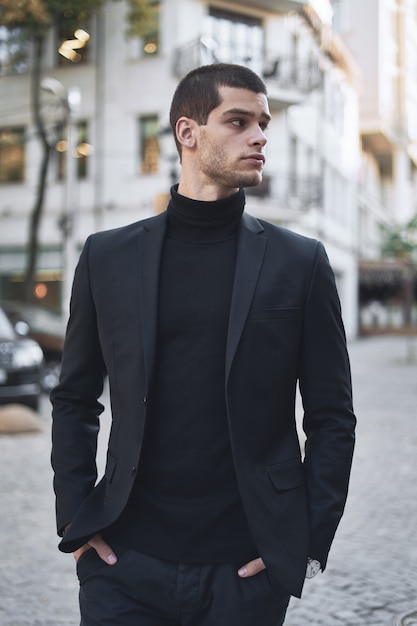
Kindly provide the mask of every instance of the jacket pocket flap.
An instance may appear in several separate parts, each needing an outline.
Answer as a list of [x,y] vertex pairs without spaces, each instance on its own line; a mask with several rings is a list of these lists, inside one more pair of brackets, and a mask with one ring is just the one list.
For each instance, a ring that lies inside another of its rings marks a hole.
[[293,462],[267,468],[268,475],[275,489],[279,491],[283,490],[287,490],[300,487],[304,484],[303,469],[302,463],[298,460]]
[[285,308],[270,308],[254,309],[250,310],[248,317],[249,320],[255,320],[278,319],[298,319],[300,316],[302,311],[301,307],[289,307]]

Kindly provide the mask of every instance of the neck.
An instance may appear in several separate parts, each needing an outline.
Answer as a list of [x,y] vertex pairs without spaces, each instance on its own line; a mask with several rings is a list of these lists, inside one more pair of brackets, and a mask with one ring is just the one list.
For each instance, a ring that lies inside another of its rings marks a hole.
[[236,235],[245,204],[245,194],[243,189],[239,190],[234,196],[214,201],[203,201],[191,199],[180,194],[175,185],[171,190],[171,200],[168,206],[168,231],[170,236],[198,242],[216,242],[225,240]]
[[232,196],[238,192],[238,188],[221,187],[213,184],[200,184],[201,181],[197,182],[193,180],[186,180],[182,175],[178,187],[178,193],[190,199],[201,201],[208,201],[208,202],[221,200]]

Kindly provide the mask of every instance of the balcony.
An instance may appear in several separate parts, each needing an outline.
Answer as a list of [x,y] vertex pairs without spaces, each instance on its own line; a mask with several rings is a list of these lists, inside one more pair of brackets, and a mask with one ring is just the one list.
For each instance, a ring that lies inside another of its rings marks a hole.
[[362,127],[361,137],[363,149],[367,152],[369,152],[374,155],[378,163],[380,171],[383,176],[390,177],[393,175],[393,157],[395,150],[395,146],[392,135],[388,129],[377,123],[373,127],[369,126],[366,128]]
[[278,57],[268,63],[264,63],[263,77],[267,85],[270,104],[272,110],[285,108],[290,105],[298,103],[304,99],[306,95],[322,86],[323,76],[318,64],[317,60],[311,58],[305,59],[301,59],[294,57]]
[[264,176],[262,181],[258,186],[245,188],[246,193],[248,197],[271,200],[276,201],[278,206],[285,206],[291,209],[302,210],[306,210],[312,207],[322,206],[323,200],[323,182],[321,177],[317,176],[299,176],[295,174],[277,174],[276,176],[268,175]]
[[303,100],[308,93],[321,86],[322,82],[322,74],[316,59],[311,58],[301,59],[294,57],[275,56],[271,54],[260,60],[261,69],[254,67],[250,59],[241,59],[232,48],[228,48],[227,55],[214,39],[203,36],[189,42],[176,50],[174,57],[173,68],[174,73],[179,79],[193,69],[199,66],[223,61],[245,65],[261,74],[267,84],[271,109],[279,110]]
[[240,10],[244,4],[252,9],[261,9],[273,12],[274,13],[283,13],[291,11],[297,11],[301,9],[305,3],[305,0],[235,0],[230,0],[229,4],[234,5],[232,4],[238,5]]
[[174,51],[173,66],[173,72],[179,80],[192,70],[202,65],[215,63],[221,61],[217,56],[217,45],[215,41],[202,35],[200,38],[193,40],[178,48]]

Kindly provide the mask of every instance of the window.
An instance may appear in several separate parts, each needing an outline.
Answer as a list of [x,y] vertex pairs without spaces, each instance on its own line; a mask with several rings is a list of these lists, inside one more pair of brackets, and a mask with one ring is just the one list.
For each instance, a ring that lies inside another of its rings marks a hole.
[[[78,179],[85,179],[88,175],[88,169],[89,157],[92,151],[92,147],[88,142],[88,123],[85,121],[79,121],[77,124],[77,140],[75,156],[77,159],[77,165],[76,170]],[[66,129],[62,128],[58,135],[58,140],[56,144],[57,160],[57,179],[61,181],[65,179],[66,173],[67,143],[66,135],[67,137]]]
[[6,128],[0,129],[0,183],[13,183],[24,181],[25,159],[25,132],[24,128]]
[[296,197],[298,192],[298,170],[299,148],[299,144],[298,139],[295,135],[291,135],[290,138],[289,163],[290,167],[289,174],[289,185],[288,190],[291,196]]
[[158,172],[159,166],[159,123],[157,115],[142,116],[139,121],[140,127],[140,169],[142,174],[153,174]]
[[21,74],[27,72],[28,68],[28,42],[19,28],[9,29],[4,26],[0,26],[0,75]]
[[211,47],[216,61],[241,64],[248,66],[259,73],[263,71],[263,60],[264,35],[261,20],[252,16],[223,10],[214,7],[210,7],[205,29],[206,36],[211,43]]
[[291,33],[290,53],[290,57],[291,71],[290,69],[291,77],[291,83],[298,86],[299,82],[299,71],[300,41],[299,32],[295,31]]
[[151,17],[149,21],[149,26],[143,38],[143,43],[142,48],[145,55],[156,55],[159,51],[159,30],[160,8],[160,1],[158,0],[151,1],[152,11]]
[[350,27],[350,11],[349,0],[333,0],[332,6],[333,12],[333,18],[332,23],[333,29],[337,32],[341,33],[345,33],[349,31]]
[[83,179],[87,177],[88,173],[88,163],[92,148],[88,141],[88,125],[86,121],[80,121],[77,125],[78,138],[76,155],[77,159],[77,170],[78,178]]

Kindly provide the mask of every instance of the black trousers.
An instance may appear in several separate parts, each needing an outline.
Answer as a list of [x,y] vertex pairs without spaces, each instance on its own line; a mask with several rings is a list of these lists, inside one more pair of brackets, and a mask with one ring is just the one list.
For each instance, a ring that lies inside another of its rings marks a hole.
[[192,565],[160,560],[141,553],[114,546],[119,562],[111,566],[104,563],[93,549],[86,551],[77,562],[77,572],[80,583],[80,595],[81,626],[279,626],[283,624],[290,597],[285,591],[272,587],[266,570],[250,578],[242,579],[236,574],[240,564],[226,564]]

